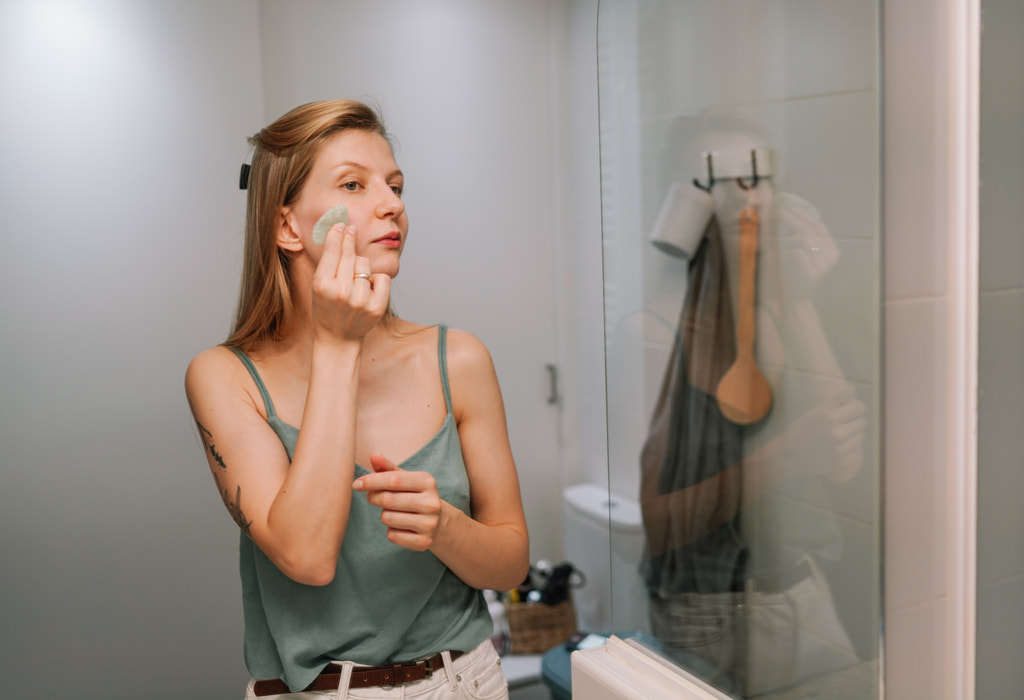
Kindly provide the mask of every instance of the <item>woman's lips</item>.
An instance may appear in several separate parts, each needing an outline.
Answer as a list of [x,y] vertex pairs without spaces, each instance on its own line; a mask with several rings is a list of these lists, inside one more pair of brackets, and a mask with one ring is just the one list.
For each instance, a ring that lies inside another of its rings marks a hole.
[[391,248],[400,248],[402,243],[400,233],[395,232],[381,237],[373,241],[374,244],[378,244],[384,247]]

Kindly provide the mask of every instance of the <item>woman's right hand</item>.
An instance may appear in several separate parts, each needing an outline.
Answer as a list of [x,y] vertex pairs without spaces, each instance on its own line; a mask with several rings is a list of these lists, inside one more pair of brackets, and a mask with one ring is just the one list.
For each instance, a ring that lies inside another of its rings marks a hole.
[[[370,260],[355,253],[356,232],[354,227],[337,224],[328,232],[321,257],[313,278],[312,291],[313,300],[312,311],[315,332],[318,338],[326,340],[361,340],[380,320],[388,308],[391,278],[383,273],[371,274]],[[356,275],[370,275],[367,279]]]
[[828,477],[839,483],[845,483],[859,472],[863,464],[867,425],[867,410],[865,404],[857,398],[856,391],[851,385],[845,385],[829,395],[793,422],[788,429],[773,441],[783,447],[784,451],[776,464],[784,476],[796,476],[810,474],[820,474]]

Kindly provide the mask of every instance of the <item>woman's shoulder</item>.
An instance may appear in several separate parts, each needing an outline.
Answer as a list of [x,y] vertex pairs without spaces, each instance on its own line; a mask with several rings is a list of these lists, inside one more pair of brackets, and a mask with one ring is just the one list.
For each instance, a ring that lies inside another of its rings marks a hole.
[[239,364],[240,360],[237,356],[235,351],[223,344],[220,344],[215,346],[202,350],[193,357],[188,366],[190,371],[194,370],[203,370],[211,368],[223,369],[225,366]]
[[490,354],[485,344],[473,333],[461,329],[447,328],[447,341],[449,358],[449,362],[478,362],[483,361],[490,362]]
[[186,370],[185,377],[186,390],[190,395],[201,390],[232,383],[237,382],[238,370],[245,371],[241,362],[234,352],[228,347],[224,345],[218,345],[203,350],[193,357]]
[[458,373],[463,372],[472,373],[476,371],[489,369],[492,365],[491,356],[485,344],[473,333],[441,324],[425,325],[395,318],[393,329],[395,336],[417,347],[417,352],[432,353],[436,352],[439,332],[444,328],[445,336],[446,363],[450,372]]
[[473,387],[495,379],[495,370],[492,357],[484,342],[471,332],[458,329],[447,329],[446,363],[454,391],[458,392],[458,387]]
[[454,413],[461,430],[466,425],[465,421],[470,417],[490,415],[494,408],[501,409],[502,402],[497,373],[492,357],[484,342],[471,332],[457,329],[449,329],[447,347],[447,368]]

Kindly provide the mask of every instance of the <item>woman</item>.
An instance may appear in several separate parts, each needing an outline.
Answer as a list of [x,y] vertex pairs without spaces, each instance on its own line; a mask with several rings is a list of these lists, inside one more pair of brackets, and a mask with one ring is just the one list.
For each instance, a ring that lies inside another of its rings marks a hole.
[[[340,100],[301,105],[256,134],[248,187],[245,263],[235,326],[226,343],[200,353],[187,368],[186,390],[216,484],[241,533],[240,556],[245,624],[245,658],[251,677],[247,698],[309,691],[333,697],[507,697],[507,687],[489,638],[492,627],[481,589],[507,590],[522,582],[528,569],[528,538],[497,378],[487,349],[471,334],[415,324],[395,317],[389,307],[390,280],[396,276],[409,225],[401,195],[404,183],[383,124],[373,110],[358,102]],[[346,205],[350,224],[334,224],[322,245],[313,242],[312,229],[323,213],[338,204]]]

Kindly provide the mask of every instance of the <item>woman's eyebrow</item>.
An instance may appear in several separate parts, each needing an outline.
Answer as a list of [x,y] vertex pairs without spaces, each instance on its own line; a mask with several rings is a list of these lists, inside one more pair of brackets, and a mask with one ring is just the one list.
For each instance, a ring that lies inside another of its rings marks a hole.
[[[332,172],[336,172],[348,169],[353,169],[363,171],[369,170],[368,167],[358,162],[352,161],[343,161],[332,166],[330,170]],[[389,180],[397,177],[404,178],[404,173],[399,167],[385,176],[385,179]]]
[[331,167],[331,172],[339,171],[345,169],[351,169],[366,170],[367,168],[363,165],[357,162],[353,161],[345,161],[338,163]]

